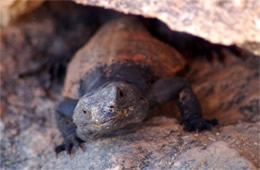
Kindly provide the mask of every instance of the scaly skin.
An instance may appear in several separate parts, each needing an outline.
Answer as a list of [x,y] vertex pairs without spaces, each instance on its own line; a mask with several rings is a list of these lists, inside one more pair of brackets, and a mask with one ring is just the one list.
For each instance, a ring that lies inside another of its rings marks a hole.
[[127,125],[140,122],[146,117],[148,112],[152,107],[172,100],[176,101],[182,116],[182,122],[186,131],[194,131],[211,130],[212,125],[217,124],[216,120],[207,120],[203,119],[200,104],[190,85],[185,79],[174,76],[176,72],[185,67],[185,62],[177,51],[152,37],[138,19],[130,17],[126,17],[111,22],[104,26],[81,51],[76,54],[69,66],[65,83],[64,92],[66,99],[61,103],[57,109],[57,119],[58,127],[64,138],[64,143],[56,147],[56,154],[66,149],[69,154],[73,146],[79,146],[81,142],[91,140],[105,134],[121,128]]

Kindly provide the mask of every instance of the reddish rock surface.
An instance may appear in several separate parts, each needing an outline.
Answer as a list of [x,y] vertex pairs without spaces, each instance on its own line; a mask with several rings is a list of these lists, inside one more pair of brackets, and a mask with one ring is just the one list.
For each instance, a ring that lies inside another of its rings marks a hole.
[[256,42],[260,43],[260,20],[259,16],[260,8],[260,2],[257,0],[215,0],[207,1],[201,0],[193,1],[171,0],[159,1],[161,0],[147,0],[143,1],[137,0],[112,0],[108,1],[104,0],[95,1],[91,0],[74,0],[75,2],[86,5],[93,5],[117,10],[126,13],[134,14],[149,17],[156,18],[164,22],[173,30],[184,32],[199,36],[212,42],[213,43],[219,43],[227,45],[235,43],[241,44],[247,42]]
[[[143,1],[137,0],[109,0],[111,1],[103,0],[96,1],[90,0],[73,0],[78,4],[102,7],[109,9],[113,9],[128,14],[140,15],[145,17],[156,18],[165,23],[173,30],[188,33],[205,39],[213,43],[217,43],[227,45],[236,44],[252,52],[257,55],[260,55],[259,44],[260,46],[260,2],[257,0],[214,0],[208,1],[200,0],[194,1],[166,0],[162,1],[158,0],[147,0]],[[15,21],[16,19],[43,4],[44,0],[31,1],[29,0],[6,0],[0,2],[0,8],[1,16],[0,25],[7,25]]]

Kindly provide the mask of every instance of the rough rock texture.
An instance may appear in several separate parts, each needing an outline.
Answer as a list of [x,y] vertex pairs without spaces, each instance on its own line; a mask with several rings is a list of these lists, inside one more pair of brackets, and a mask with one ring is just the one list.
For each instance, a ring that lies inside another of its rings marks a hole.
[[172,168],[177,169],[253,169],[253,168],[250,163],[246,160],[240,157],[238,153],[233,149],[230,149],[228,145],[224,142],[220,141],[219,142],[215,142],[206,148],[193,148],[180,155],[174,164]]
[[[245,60],[237,57],[225,50],[226,59],[222,64],[218,61],[208,62],[201,59],[192,63],[189,72],[185,75],[191,82],[202,104],[204,115],[209,118],[216,117],[220,120],[220,124],[213,132],[193,133],[184,132],[176,119],[178,112],[173,101],[154,110],[145,122],[135,127],[130,127],[115,134],[84,144],[86,151],[75,150],[71,157],[62,152],[57,159],[53,149],[62,139],[56,127],[54,116],[54,106],[62,100],[60,95],[62,83],[54,82],[50,87],[50,74],[55,70],[46,69],[34,75],[18,77],[20,74],[31,70],[36,70],[48,58],[47,66],[53,64],[49,59],[66,58],[74,54],[96,29],[96,24],[100,26],[101,22],[93,23],[85,19],[89,16],[94,17],[96,13],[101,13],[102,17],[97,17],[94,21],[110,16],[106,12],[100,11],[96,8],[90,8],[79,6],[74,10],[75,4],[69,3],[62,4],[55,2],[47,2],[17,24],[1,30],[0,37],[0,98],[0,151],[0,169],[38,169],[45,167],[42,169],[75,169],[92,167],[96,169],[108,168],[121,169],[125,167],[136,167],[145,169],[166,168],[197,168],[220,168],[249,169],[260,168],[259,109],[259,58],[247,56]],[[200,156],[194,158],[194,152]]]
[[204,38],[214,43],[219,43],[227,45],[234,43],[240,44],[248,41],[260,43],[260,1],[256,0],[213,0],[209,1],[203,0],[188,0],[184,1],[180,0],[167,0],[163,1],[157,0],[112,0],[108,1],[104,0],[98,1],[94,0],[74,0],[75,2],[86,5],[93,5],[117,10],[126,13],[141,15],[147,17],[151,17],[156,18],[164,22],[173,30],[185,32]]
[[[83,152],[78,149],[71,157],[63,153],[57,159],[47,163],[42,169],[125,169],[129,168],[134,169],[185,169],[189,168],[206,169],[210,168],[223,169],[255,169],[254,165],[244,157],[241,157],[236,149],[239,147],[245,147],[243,144],[237,145],[232,150],[225,133],[221,128],[219,133],[213,133],[205,132],[201,134],[191,134],[183,132],[181,128],[177,123],[175,119],[164,117],[156,117],[135,128],[130,128],[119,136],[115,136],[96,140],[85,144],[86,151]],[[259,150],[259,145],[257,136],[253,138],[246,135],[250,131],[258,134],[257,125],[250,124],[250,128],[239,129],[241,134],[247,136],[247,138],[243,138],[245,142],[248,142],[247,146]],[[247,150],[246,154],[248,154],[255,158],[259,162],[258,153]],[[233,142],[237,142],[237,138],[232,136],[230,139],[232,138]],[[233,127],[235,132],[238,127]],[[256,145],[251,142],[256,142]],[[242,126],[247,124],[241,124]]]
[[[113,0],[109,1],[103,0],[98,1],[94,0],[72,0],[80,4],[103,7],[116,10],[124,13],[140,15],[147,17],[156,18],[166,23],[172,30],[184,32],[201,37],[213,43],[218,43],[228,45],[235,43],[259,56],[260,52],[259,47],[260,45],[260,2],[257,0],[230,0],[232,1],[224,0],[215,0],[209,1],[201,0],[197,1],[191,0],[187,1],[175,0],[168,0],[164,1],[156,0]],[[1,16],[0,25],[6,25],[10,23],[21,15],[28,12],[41,5],[44,0],[31,1],[31,0],[6,0],[0,2],[0,8]]]
[[5,26],[9,24],[16,19],[21,15],[31,11],[41,5],[44,0],[4,0],[0,1],[0,26]]

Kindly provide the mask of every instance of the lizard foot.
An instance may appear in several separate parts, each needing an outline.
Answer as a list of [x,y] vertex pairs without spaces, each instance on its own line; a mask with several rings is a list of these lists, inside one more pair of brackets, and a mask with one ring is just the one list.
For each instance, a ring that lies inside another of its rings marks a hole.
[[212,126],[214,126],[218,124],[218,120],[216,119],[207,120],[202,118],[195,118],[197,119],[186,120],[181,123],[184,124],[184,130],[191,132],[192,131],[200,131],[198,132],[205,130],[212,130]]
[[77,137],[71,137],[73,138],[68,138],[65,140],[63,141],[65,142],[55,147],[55,152],[57,156],[60,152],[62,152],[66,150],[67,153],[70,154],[71,154],[71,153],[73,146],[76,148],[81,148],[83,150],[82,146],[80,144],[84,142],[84,141]]

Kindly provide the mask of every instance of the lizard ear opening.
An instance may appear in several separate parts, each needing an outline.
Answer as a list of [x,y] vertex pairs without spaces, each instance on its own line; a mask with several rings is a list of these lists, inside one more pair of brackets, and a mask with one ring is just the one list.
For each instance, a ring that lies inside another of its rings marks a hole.
[[66,98],[57,106],[56,111],[57,112],[67,117],[72,118],[73,113],[76,106],[78,102],[78,100],[74,99]]

